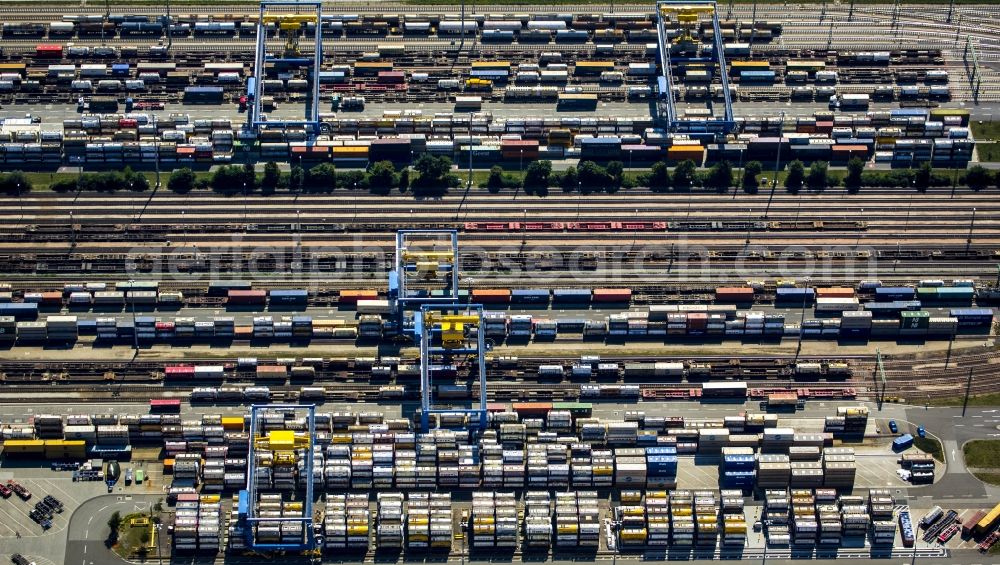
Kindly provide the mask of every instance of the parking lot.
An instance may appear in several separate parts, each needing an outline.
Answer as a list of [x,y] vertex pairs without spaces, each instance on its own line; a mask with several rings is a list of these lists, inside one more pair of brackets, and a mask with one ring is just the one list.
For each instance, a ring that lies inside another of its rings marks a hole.
[[[73,482],[71,471],[53,471],[47,466],[23,464],[19,467],[10,467],[11,461],[6,461],[4,468],[0,469],[0,482],[5,483],[11,479],[24,486],[33,495],[29,501],[23,501],[15,494],[6,499],[0,498],[0,554],[8,556],[16,551],[40,565],[60,565],[66,562],[64,556],[70,520],[76,510],[87,501],[95,497],[108,494],[106,484],[102,481]],[[124,481],[119,481],[114,493],[122,498],[143,494],[157,494],[162,492],[162,468],[159,464],[151,467],[145,464],[141,467],[146,471],[147,479],[143,485],[124,485]],[[64,511],[53,515],[51,529],[44,530],[27,515],[39,500],[50,494],[64,504]],[[105,521],[89,525],[85,533],[88,539],[102,539],[107,534]],[[138,463],[125,463],[122,468],[138,468]]]

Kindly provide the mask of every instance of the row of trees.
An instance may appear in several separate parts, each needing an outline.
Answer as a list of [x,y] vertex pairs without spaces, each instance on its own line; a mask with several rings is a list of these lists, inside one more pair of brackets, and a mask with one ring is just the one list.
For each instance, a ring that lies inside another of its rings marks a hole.
[[411,190],[418,195],[430,195],[443,194],[448,189],[459,185],[459,180],[451,171],[452,162],[449,158],[425,155],[416,160],[411,166],[399,170],[391,161],[378,161],[363,170],[354,169],[340,172],[330,163],[322,163],[306,169],[297,165],[292,167],[288,173],[283,173],[275,162],[265,163],[262,175],[256,175],[251,164],[218,167],[209,178],[200,178],[190,169],[174,170],[167,183],[168,190],[185,193],[195,189],[204,188],[227,194],[247,194],[259,191],[265,195],[280,190],[313,193],[329,193],[336,189],[367,190],[375,194],[387,195],[394,189],[404,192]]
[[[461,179],[452,172],[450,158],[425,155],[400,170],[390,161],[375,162],[366,169],[337,170],[332,164],[322,163],[307,169],[295,165],[286,174],[273,162],[265,163],[262,174],[257,174],[252,164],[221,166],[209,175],[199,175],[188,168],[173,170],[166,187],[173,192],[186,193],[196,189],[211,190],[225,194],[271,194],[280,190],[311,193],[329,193],[337,189],[369,191],[374,194],[387,195],[395,188],[402,193],[411,191],[418,196],[436,196],[461,185]],[[647,171],[626,175],[622,161],[612,161],[602,165],[592,161],[583,161],[562,171],[553,170],[551,161],[537,160],[530,163],[521,176],[494,165],[480,187],[494,193],[512,189],[543,196],[555,187],[565,192],[593,193],[598,192],[614,193],[623,188],[648,187],[654,192],[687,191],[700,187],[722,193],[737,187],[748,193],[756,193],[766,177],[765,189],[774,181],[759,161],[748,161],[741,171],[725,160],[701,171],[693,161],[684,161],[671,169],[665,162],[656,162]],[[926,162],[915,169],[887,170],[865,170],[866,161],[856,158],[849,160],[845,172],[830,171],[828,163],[819,161],[806,166],[800,161],[791,161],[783,175],[782,186],[792,194],[804,189],[818,191],[843,185],[852,194],[865,187],[912,188],[919,190],[944,186],[967,186],[977,191],[993,186],[1000,187],[1000,172],[975,165],[964,171],[936,171]],[[83,174],[54,181],[49,187],[56,192],[91,191],[95,192],[146,191],[151,187],[148,177],[127,167],[123,170]],[[0,194],[12,195],[32,191],[32,180],[20,171],[0,174]]]

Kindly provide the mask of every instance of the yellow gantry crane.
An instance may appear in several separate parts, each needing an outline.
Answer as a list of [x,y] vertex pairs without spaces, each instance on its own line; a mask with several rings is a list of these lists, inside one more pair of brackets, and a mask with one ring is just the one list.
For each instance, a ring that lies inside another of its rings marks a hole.
[[425,252],[403,251],[403,261],[415,263],[416,272],[424,278],[429,279],[436,277],[441,269],[442,265],[451,265],[454,258],[453,253],[449,252]]
[[480,319],[478,314],[450,314],[438,312],[427,312],[424,316],[425,323],[430,325],[439,324],[441,328],[441,343],[443,348],[450,349],[456,349],[464,346],[465,336],[465,329],[466,325],[478,325]]
[[299,39],[303,25],[311,22],[316,23],[317,33],[320,33],[319,28],[319,24],[315,15],[283,14],[272,14],[263,16],[262,24],[276,24],[278,30],[286,33],[286,42],[284,52],[284,57],[297,57],[301,55],[299,48]]
[[663,17],[668,18],[673,14],[683,32],[671,42],[674,44],[689,43],[694,41],[692,31],[698,24],[700,16],[704,14],[710,16],[714,13],[714,6],[710,5],[698,5],[680,4],[676,5],[664,4],[660,4],[659,8]]

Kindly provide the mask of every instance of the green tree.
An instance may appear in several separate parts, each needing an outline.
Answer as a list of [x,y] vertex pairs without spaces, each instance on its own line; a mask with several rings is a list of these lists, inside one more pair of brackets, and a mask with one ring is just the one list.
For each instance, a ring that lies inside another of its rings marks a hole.
[[[141,532],[140,531],[139,541],[142,546],[146,546],[151,540],[151,535],[148,528],[143,528]],[[144,548],[139,548],[142,549]]]
[[788,173],[783,184],[787,190],[793,193],[797,193],[803,186],[805,178],[805,171],[803,163],[799,160],[793,160],[788,166]]
[[670,187],[671,181],[669,169],[666,163],[662,161],[658,161],[652,165],[648,180],[648,184],[651,191],[656,192],[666,192]]
[[611,183],[610,177],[605,169],[597,164],[593,161],[587,160],[580,163],[577,169],[578,182],[583,192],[590,192],[601,191]]
[[847,164],[847,175],[844,181],[845,186],[850,193],[857,193],[860,189],[862,185],[862,175],[864,171],[865,162],[857,157],[852,157]]
[[277,190],[282,179],[282,175],[278,165],[274,161],[269,161],[264,165],[263,174],[260,183],[262,193],[267,194],[272,194]]
[[913,185],[918,191],[923,192],[929,188],[931,184],[933,173],[930,163],[925,161],[918,167],[913,176]]
[[[240,193],[244,192],[244,182],[246,178],[243,170],[237,166],[221,166],[214,171],[211,178],[211,187],[214,191],[224,193]],[[246,189],[247,193],[252,192],[253,188],[247,184]]]
[[51,190],[58,193],[62,193],[73,192],[77,190],[77,180],[74,178],[67,178],[63,179],[59,179],[49,185]]
[[718,192],[726,192],[733,185],[732,176],[732,166],[726,159],[713,165],[708,172],[706,179],[706,186],[714,189]]
[[299,165],[293,165],[290,170],[288,182],[288,187],[291,192],[300,192],[303,188],[305,173],[304,169]]
[[21,171],[13,171],[12,173],[0,174],[0,193],[16,195],[16,194],[30,192],[33,188],[32,183],[28,177]]
[[559,187],[565,192],[573,192],[579,188],[579,180],[577,168],[573,166],[569,166],[562,174],[559,179]]
[[123,176],[128,189],[134,192],[143,192],[149,190],[150,188],[149,180],[145,174],[132,171],[129,167],[127,167],[123,172]]
[[422,195],[437,195],[444,194],[449,187],[457,186],[459,179],[451,173],[452,160],[447,157],[438,157],[424,154],[411,165],[418,177],[410,183],[415,194]]
[[242,167],[241,180],[241,191],[245,185],[245,190],[247,193],[254,192],[257,188],[257,179],[254,164],[247,162]]
[[178,194],[186,194],[194,189],[194,184],[197,177],[192,170],[186,167],[174,170],[174,172],[170,173],[170,177],[167,181],[167,189]]
[[545,160],[537,160],[531,162],[525,171],[523,179],[523,185],[526,192],[532,192],[547,191],[550,184],[550,179],[552,171],[552,165],[551,161]]
[[979,191],[986,188],[990,181],[990,172],[980,165],[974,165],[967,170],[965,177],[965,182],[973,191]]
[[743,170],[742,187],[743,191],[749,194],[755,194],[758,192],[759,184],[759,175],[763,172],[763,167],[760,161],[753,160],[746,163]]
[[408,167],[404,167],[400,172],[398,182],[398,189],[400,193],[405,193],[408,191],[410,184],[410,170]]
[[690,190],[695,184],[697,168],[693,160],[685,160],[678,164],[673,171],[673,185],[675,190],[684,191]]
[[304,180],[304,186],[307,191],[312,192],[329,192],[333,191],[337,183],[337,174],[334,165],[327,163],[321,163],[309,169]]
[[375,163],[371,165],[368,171],[368,180],[369,190],[373,193],[381,195],[388,195],[396,184],[396,178],[397,174],[395,165],[391,161],[383,160]]
[[807,178],[807,183],[810,189],[817,190],[824,190],[829,184],[829,178],[828,163],[821,161],[816,161],[811,164]]
[[608,183],[604,189],[609,193],[614,193],[624,186],[625,181],[624,168],[624,164],[620,161],[615,160],[608,162],[605,168]]
[[363,189],[367,186],[368,176],[365,171],[357,170],[348,170],[348,171],[338,174],[337,179],[338,186],[350,190]]
[[489,192],[495,194],[499,193],[504,188],[503,170],[500,166],[495,165],[490,169],[488,178],[486,182],[486,187]]
[[110,531],[109,532],[108,540],[112,545],[117,542],[119,531],[122,521],[121,516],[119,511],[114,511],[110,516],[107,522]]

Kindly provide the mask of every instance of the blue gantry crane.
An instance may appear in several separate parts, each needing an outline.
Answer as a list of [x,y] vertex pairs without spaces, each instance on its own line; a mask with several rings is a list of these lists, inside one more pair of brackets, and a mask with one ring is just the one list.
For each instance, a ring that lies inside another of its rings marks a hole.
[[[431,414],[458,413],[469,416],[469,426],[484,429],[487,423],[486,365],[485,360],[487,349],[483,321],[483,306],[476,304],[467,305],[457,304],[424,304],[414,314],[414,334],[419,344],[420,354],[421,404],[421,427],[424,432],[429,431]],[[478,401],[474,401],[471,408],[435,408],[431,400],[434,393],[433,372],[436,368],[452,362],[456,356],[472,357],[477,378],[474,386],[478,386]]]
[[[283,129],[290,127],[304,127],[308,135],[313,138],[320,133],[319,106],[319,74],[323,57],[322,24],[322,0],[261,0],[259,7],[260,15],[257,26],[254,66],[252,75],[248,80],[248,97],[247,128],[256,134],[263,128]],[[270,63],[279,71],[306,67],[309,71],[310,95],[305,110],[304,120],[282,120],[264,119],[261,111],[264,79],[266,75],[266,66]],[[299,38],[303,31],[303,26],[311,22],[315,24],[314,42],[312,56],[306,56],[299,50]],[[268,26],[274,25],[278,35],[285,34],[286,43],[280,55],[268,55],[267,50]],[[269,13],[270,8],[307,8],[315,12],[310,14],[277,14]]]
[[[389,276],[388,297],[391,312],[399,330],[405,337],[411,337],[420,348],[421,390],[421,425],[425,432],[429,427],[431,414],[458,413],[468,415],[470,425],[481,428],[486,425],[486,378],[485,357],[488,349],[483,330],[483,306],[474,304],[462,304],[459,293],[459,251],[457,230],[416,230],[398,230],[396,238],[394,267]],[[434,394],[433,374],[440,368],[452,363],[458,357],[472,360],[479,389],[478,407],[463,409],[435,409],[431,400]],[[406,315],[412,312],[412,326],[407,326]]]
[[458,239],[457,230],[415,230],[398,230],[396,237],[394,268],[389,274],[388,297],[390,312],[394,315],[398,330],[403,331],[405,313],[416,310],[422,304],[459,303],[458,276]]
[[[657,107],[660,120],[668,131],[676,133],[709,133],[724,134],[732,131],[736,128],[722,36],[715,0],[658,0],[656,4],[659,61],[661,66],[661,74],[658,78],[658,96]],[[710,69],[714,66],[720,77],[724,102],[723,116],[681,120],[674,99],[674,89],[675,83],[672,66],[674,64],[705,64]],[[713,33],[711,56],[699,54],[696,47],[692,57],[690,48],[699,44],[690,32],[706,16],[711,18]],[[668,38],[667,25],[673,26],[672,16],[679,28],[679,34],[675,39]]]
[[[264,552],[275,551],[311,551],[321,546],[314,534],[313,505],[313,446],[316,438],[315,417],[315,404],[268,404],[250,406],[250,417],[248,467],[246,488],[238,492],[238,526],[242,531],[247,549]],[[258,471],[264,464],[272,468],[283,466],[294,468],[297,464],[298,453],[304,458],[303,474],[310,479],[305,481],[305,494],[301,501],[301,512],[275,517],[259,515],[257,503],[262,490],[278,492],[283,490],[258,486]],[[262,414],[277,411],[306,411],[307,432],[297,432],[281,430],[264,431],[260,422]],[[279,525],[291,522],[302,523],[301,535],[293,539],[283,536],[276,541],[259,540],[257,525]],[[257,458],[258,451],[269,451],[271,456]]]

